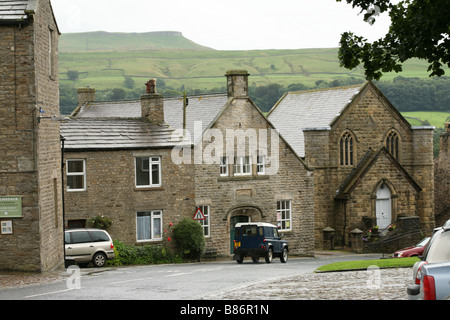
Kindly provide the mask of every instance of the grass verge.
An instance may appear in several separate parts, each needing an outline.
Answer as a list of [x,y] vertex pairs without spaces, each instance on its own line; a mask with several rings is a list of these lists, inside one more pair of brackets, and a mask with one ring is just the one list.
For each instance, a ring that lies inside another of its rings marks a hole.
[[315,272],[328,272],[337,271],[364,270],[371,266],[377,266],[381,268],[389,268],[408,267],[412,267],[419,259],[416,257],[412,257],[410,258],[394,258],[390,259],[368,260],[353,261],[339,262],[330,264],[322,266],[315,270]]

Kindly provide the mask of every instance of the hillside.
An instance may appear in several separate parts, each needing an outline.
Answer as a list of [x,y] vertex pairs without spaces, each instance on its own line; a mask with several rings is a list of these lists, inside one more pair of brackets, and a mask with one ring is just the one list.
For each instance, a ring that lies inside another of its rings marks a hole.
[[[76,88],[90,86],[97,90],[99,100],[132,99],[139,97],[144,89],[144,83],[151,78],[158,79],[158,90],[166,96],[178,96],[184,91],[191,93],[224,92],[226,83],[224,73],[230,69],[246,69],[250,72],[249,82],[251,97],[263,111],[268,111],[285,91],[359,83],[364,82],[364,73],[361,67],[351,71],[340,67],[337,48],[316,49],[279,50],[222,51],[210,49],[197,44],[184,37],[178,32],[156,32],[139,34],[92,32],[86,33],[62,35],[60,43],[59,66],[61,106],[65,107],[64,113],[70,112],[76,103]],[[447,111],[450,100],[449,78],[434,81],[429,79],[427,69],[427,62],[415,59],[404,63],[403,72],[385,74],[378,85],[400,111]],[[412,80],[397,80],[399,76]],[[450,75],[450,70],[446,69],[446,76]]]
[[173,31],[168,31],[141,33],[112,33],[100,31],[98,32],[74,33],[62,34],[59,41],[59,52],[71,52],[114,51],[129,51],[152,50],[213,50],[213,49],[202,46],[184,37],[181,32]]

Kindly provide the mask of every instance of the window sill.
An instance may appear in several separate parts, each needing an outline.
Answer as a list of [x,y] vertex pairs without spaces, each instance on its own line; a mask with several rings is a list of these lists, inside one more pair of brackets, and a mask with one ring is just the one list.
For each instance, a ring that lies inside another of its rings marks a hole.
[[228,177],[222,176],[218,178],[218,182],[237,181],[242,181],[261,180],[268,180],[270,179],[269,175],[259,175],[255,176],[251,175],[246,176],[242,175],[243,176],[232,176]]
[[135,187],[135,191],[160,191],[164,190],[164,187]]

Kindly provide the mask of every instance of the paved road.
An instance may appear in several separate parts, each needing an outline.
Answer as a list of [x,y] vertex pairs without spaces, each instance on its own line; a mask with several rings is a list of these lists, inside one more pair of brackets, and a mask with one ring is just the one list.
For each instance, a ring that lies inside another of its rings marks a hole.
[[[375,254],[364,255],[347,254],[340,256],[316,256],[316,258],[290,258],[287,264],[280,263],[278,259],[269,265],[263,262],[255,264],[247,260],[242,265],[232,261],[222,261],[201,263],[139,266],[101,269],[74,269],[74,273],[65,275],[62,280],[53,283],[0,290],[0,300],[14,299],[19,300],[102,300],[129,299],[140,300],[144,299],[153,300],[188,300],[211,299],[238,299],[252,298],[251,294],[246,288],[280,280],[310,274],[319,266],[337,261],[359,260],[380,258],[380,255]],[[234,296],[233,292],[240,292],[239,298]]]

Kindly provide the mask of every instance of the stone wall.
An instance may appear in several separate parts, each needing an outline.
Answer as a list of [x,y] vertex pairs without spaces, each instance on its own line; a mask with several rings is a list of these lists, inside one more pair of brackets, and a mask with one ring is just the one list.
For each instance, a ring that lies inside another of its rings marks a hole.
[[[169,223],[176,224],[185,217],[191,218],[195,214],[194,197],[194,175],[192,166],[178,165],[174,164],[171,159],[171,149],[161,149],[157,150],[129,150],[78,152],[65,152],[65,159],[86,159],[86,191],[65,191],[66,220],[87,220],[99,215],[113,219],[113,224],[108,230],[113,239],[130,244],[136,244],[136,211],[163,210],[163,229],[169,230]],[[162,174],[162,187],[136,188],[135,181],[135,157],[142,156],[161,156]],[[169,234],[165,234],[163,241],[152,241],[144,243],[160,244],[166,243]]]
[[[0,143],[0,196],[18,195],[23,197],[23,217],[12,219],[13,234],[0,234],[0,269],[36,271],[45,271],[53,269],[63,262],[62,212],[61,191],[59,124],[47,118],[59,114],[59,90],[57,62],[58,31],[48,0],[40,0],[32,17],[32,22],[18,25],[0,25],[0,68],[2,72],[0,76]],[[52,43],[52,58],[49,54],[49,44]],[[52,42],[48,39],[52,33]],[[40,116],[46,117],[38,120]]]

